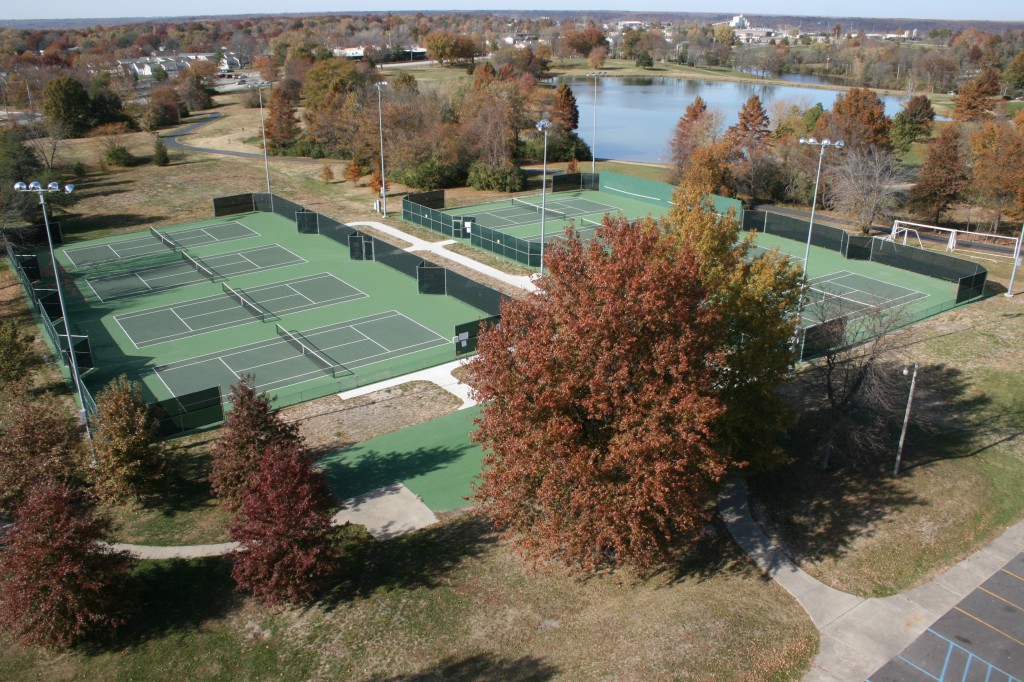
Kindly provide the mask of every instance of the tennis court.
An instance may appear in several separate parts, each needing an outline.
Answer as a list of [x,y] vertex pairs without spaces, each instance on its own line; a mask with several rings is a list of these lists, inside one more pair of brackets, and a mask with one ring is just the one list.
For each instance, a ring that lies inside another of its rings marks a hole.
[[801,326],[807,327],[826,321],[821,317],[826,316],[830,319],[839,316],[855,319],[864,315],[873,310],[883,310],[907,305],[929,297],[926,293],[863,275],[843,270],[810,280]]
[[367,294],[334,275],[324,273],[246,289],[236,289],[222,282],[222,294],[118,315],[114,318],[136,348],[140,348],[241,325],[278,319],[287,314],[314,309],[333,304],[365,298]]
[[160,265],[106,276],[88,277],[84,280],[95,298],[103,302],[213,281],[228,277],[302,263],[304,259],[277,243],[241,251],[199,258],[182,251],[173,261]]
[[110,243],[65,249],[64,254],[74,268],[84,268],[101,263],[144,257],[164,252],[169,248],[175,249],[174,243],[183,248],[190,248],[251,237],[259,236],[257,232],[236,221],[227,221],[205,226],[176,231],[158,231],[151,228],[148,235],[139,236]]
[[386,312],[302,331],[293,330],[277,325],[278,338],[238,347],[153,368],[154,372],[172,395],[180,396],[218,384],[226,400],[231,385],[236,384],[243,374],[253,374],[257,391],[273,391],[323,376],[338,377],[351,373],[356,369],[431,348],[450,345],[451,341],[394,309]]
[[501,205],[481,211],[477,210],[474,215],[475,223],[491,229],[504,231],[525,226],[532,226],[525,234],[516,235],[529,241],[541,240],[540,233],[532,234],[539,215],[544,217],[545,223],[552,222],[552,235],[561,233],[570,221],[574,221],[580,231],[595,230],[601,225],[605,214],[621,215],[621,210],[619,206],[599,202],[585,197],[579,192],[571,195],[559,194],[546,196],[518,197],[510,199],[507,205]]

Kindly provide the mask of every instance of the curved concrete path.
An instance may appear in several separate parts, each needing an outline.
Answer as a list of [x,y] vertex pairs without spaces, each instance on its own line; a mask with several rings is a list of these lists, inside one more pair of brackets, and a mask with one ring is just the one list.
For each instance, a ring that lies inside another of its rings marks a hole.
[[[160,136],[168,148],[186,151],[221,155],[242,158],[264,159],[263,153],[208,148],[190,145],[183,142],[178,138],[194,132],[198,129],[211,123],[223,116],[221,112],[210,112],[203,120],[192,123],[180,129],[172,131]],[[303,157],[270,156],[270,160],[305,164],[323,162],[320,160]]]
[[766,574],[788,591],[806,610],[820,633],[820,649],[811,669],[803,679],[807,682],[862,681],[908,646],[933,623],[1024,549],[1024,521],[1019,522],[1005,531],[1000,537],[930,582],[901,594],[889,597],[865,599],[830,588],[805,573],[771,540],[761,531],[750,515],[745,484],[738,478],[729,481],[719,498],[719,511],[733,537]]

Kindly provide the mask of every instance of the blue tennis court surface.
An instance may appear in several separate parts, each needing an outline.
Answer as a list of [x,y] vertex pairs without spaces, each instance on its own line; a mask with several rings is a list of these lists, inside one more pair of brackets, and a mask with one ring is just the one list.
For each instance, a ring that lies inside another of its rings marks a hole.
[[943,616],[915,641],[869,678],[869,682],[975,682],[1021,682],[1024,677],[1024,553],[1021,553]]

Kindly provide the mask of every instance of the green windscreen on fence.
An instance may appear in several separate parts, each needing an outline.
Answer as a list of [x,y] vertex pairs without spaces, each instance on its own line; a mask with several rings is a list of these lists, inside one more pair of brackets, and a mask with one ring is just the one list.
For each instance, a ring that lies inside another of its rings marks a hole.
[[319,234],[319,226],[318,224],[319,214],[311,211],[302,211],[295,214],[295,222],[297,227],[297,231],[301,234]]
[[475,353],[477,349],[478,338],[481,328],[485,325],[490,326],[497,325],[500,321],[500,316],[492,316],[492,317],[456,325],[455,330],[454,341],[456,357],[468,354]]
[[252,212],[255,210],[253,196],[251,193],[213,198],[214,217]]

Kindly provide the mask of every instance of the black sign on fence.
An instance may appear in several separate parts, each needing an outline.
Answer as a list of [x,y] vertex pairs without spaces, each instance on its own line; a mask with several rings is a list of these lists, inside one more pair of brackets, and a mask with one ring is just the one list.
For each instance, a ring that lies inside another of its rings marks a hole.
[[38,259],[35,255],[27,254],[29,255],[17,255],[16,258],[18,264],[24,272],[29,281],[39,281],[41,278],[41,271]]

